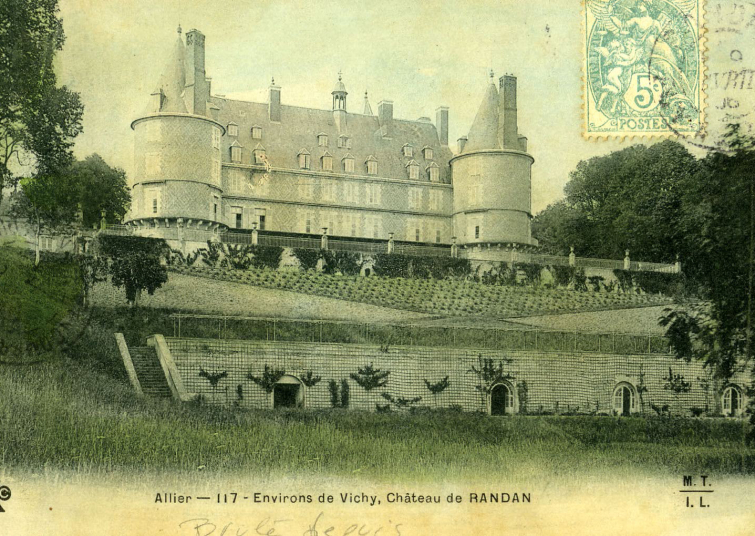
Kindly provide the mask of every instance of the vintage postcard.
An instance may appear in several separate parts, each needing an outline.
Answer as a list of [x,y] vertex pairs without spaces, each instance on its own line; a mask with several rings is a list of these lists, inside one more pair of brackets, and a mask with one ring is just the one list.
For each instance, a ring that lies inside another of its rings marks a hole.
[[728,0],[369,1],[25,0],[0,1],[0,535],[345,536],[516,534],[752,534],[755,526],[755,350],[752,317],[755,277],[754,5]]

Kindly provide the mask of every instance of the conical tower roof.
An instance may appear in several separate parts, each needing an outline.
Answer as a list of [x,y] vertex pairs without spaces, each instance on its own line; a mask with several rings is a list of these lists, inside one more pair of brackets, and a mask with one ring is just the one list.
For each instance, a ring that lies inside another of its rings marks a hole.
[[466,153],[479,150],[500,149],[498,141],[498,124],[499,120],[498,103],[498,92],[494,84],[490,83],[487,88],[485,95],[482,101],[469,133],[467,142],[464,151]]
[[179,26],[176,43],[163,71],[156,91],[162,90],[165,99],[160,110],[162,112],[187,113],[187,109],[184,99],[184,92],[186,84],[185,63],[185,46],[181,34],[181,29]]

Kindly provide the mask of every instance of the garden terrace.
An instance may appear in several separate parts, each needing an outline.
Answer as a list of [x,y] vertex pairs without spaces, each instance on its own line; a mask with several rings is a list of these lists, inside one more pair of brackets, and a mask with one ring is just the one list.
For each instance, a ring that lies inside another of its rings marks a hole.
[[333,275],[311,271],[259,269],[237,270],[226,268],[214,268],[173,266],[172,270],[184,274],[332,298],[445,316],[482,316],[492,318],[505,318],[554,313],[609,310],[619,308],[669,304],[673,301],[662,295],[627,292],[598,292],[544,287],[489,285],[460,279],[414,279]]
[[594,352],[608,354],[670,354],[669,342],[663,337],[647,335],[582,333],[570,331],[554,331],[531,329],[505,329],[450,326],[429,326],[406,324],[385,324],[247,317],[175,313],[170,316],[173,322],[173,336],[180,338],[205,338],[299,342],[366,344],[380,346],[386,349],[391,346],[412,346],[524,351]]

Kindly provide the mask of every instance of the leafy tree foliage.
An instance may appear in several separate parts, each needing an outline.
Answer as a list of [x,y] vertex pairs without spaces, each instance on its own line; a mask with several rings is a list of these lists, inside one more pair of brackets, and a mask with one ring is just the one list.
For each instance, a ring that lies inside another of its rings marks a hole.
[[35,265],[39,265],[40,257],[40,238],[43,233],[57,234],[68,231],[76,219],[77,207],[77,188],[71,177],[66,175],[40,175],[32,178],[27,178],[20,181],[20,186],[14,193],[11,199],[11,213],[14,217],[28,221],[33,227],[35,239]]
[[130,201],[130,196],[125,173],[122,169],[110,167],[98,154],[92,154],[82,161],[75,161],[66,173],[72,175],[71,179],[78,189],[78,197],[82,213],[82,222],[84,226],[90,228],[101,221],[101,214],[104,209],[107,223],[119,223],[127,212]]
[[134,236],[100,235],[98,239],[98,249],[101,254],[111,259],[110,267],[111,279],[114,286],[124,288],[128,302],[133,306],[137,305],[142,292],[145,290],[151,295],[167,281],[167,270],[162,261],[170,255],[170,249],[164,240],[153,238]]
[[565,188],[565,199],[552,205],[536,216],[533,222],[533,233],[545,250],[554,254],[567,255],[571,245],[580,256],[622,259],[626,248],[644,258],[659,262],[673,262],[682,248],[683,236],[678,224],[685,182],[698,171],[699,163],[683,145],[672,141],[665,141],[648,147],[640,145],[578,163]]
[[247,378],[259,386],[267,393],[272,393],[276,383],[287,373],[282,369],[274,369],[265,363],[263,373],[261,376],[254,376],[251,372],[247,374]]
[[13,182],[11,168],[14,163],[22,166],[34,165],[37,175],[47,176],[70,165],[72,141],[82,130],[83,107],[78,94],[64,87],[58,87],[53,66],[54,54],[63,47],[65,41],[57,0],[3,0],[0,4],[0,94],[0,201],[3,195],[3,188]]

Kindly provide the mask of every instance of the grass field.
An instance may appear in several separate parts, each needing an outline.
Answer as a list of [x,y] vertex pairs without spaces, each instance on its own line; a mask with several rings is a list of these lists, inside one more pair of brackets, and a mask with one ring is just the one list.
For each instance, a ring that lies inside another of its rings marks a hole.
[[497,286],[468,281],[453,280],[413,279],[332,275],[310,271],[258,269],[236,270],[225,268],[176,267],[172,273],[182,273],[220,281],[236,282],[266,288],[286,290],[309,295],[320,296],[442,316],[481,316],[493,318],[502,318],[552,313],[598,310],[666,304],[671,303],[671,298],[659,295],[612,292],[577,291],[561,288]]
[[755,474],[755,450],[743,446],[744,425],[741,421],[568,417],[493,417],[449,412],[426,414],[384,414],[332,411],[243,411],[173,403],[169,401],[136,399],[128,386],[107,376],[90,372],[88,365],[68,360],[27,367],[0,365],[0,461],[6,470],[33,471],[70,471],[89,476],[148,474],[253,474],[261,478],[293,475],[332,477],[358,476],[379,480],[404,481],[491,477],[530,479],[611,472],[615,475],[702,474]]

